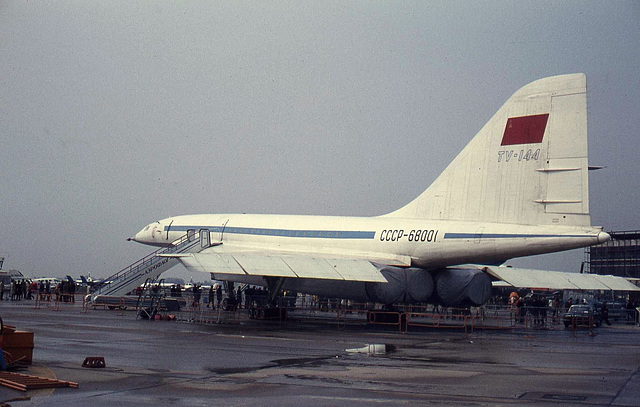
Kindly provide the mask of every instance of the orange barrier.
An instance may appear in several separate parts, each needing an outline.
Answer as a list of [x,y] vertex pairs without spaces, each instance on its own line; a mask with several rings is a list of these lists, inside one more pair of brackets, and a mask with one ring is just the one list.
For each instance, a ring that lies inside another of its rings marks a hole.
[[[369,324],[373,325],[377,325],[398,326],[399,331],[403,333],[407,331],[407,314],[403,312],[389,311],[378,311],[374,310],[368,312],[367,320]],[[395,317],[396,321],[389,321],[390,317]]]
[[[468,315],[452,315],[437,313],[431,313],[409,312],[407,315],[407,327],[413,326],[416,327],[441,328],[456,328],[467,329],[468,322],[469,320],[474,321],[475,317]],[[462,324],[447,324],[445,323],[447,319],[453,320],[458,320],[462,322]]]
[[78,305],[82,306],[84,310],[84,297],[80,297],[81,294],[61,294],[40,292],[38,291],[33,291],[34,309],[40,309],[43,307],[50,308],[55,311],[60,310],[62,306],[72,307]]
[[595,325],[595,320],[593,315],[589,315],[588,319],[586,324],[581,322],[585,319],[582,317],[572,317],[570,325],[571,327],[571,337],[577,337],[578,329],[581,328],[587,328],[587,336],[595,336],[595,333],[593,332],[593,328]]
[[75,296],[72,294],[56,294],[55,297],[53,310],[58,311],[60,310],[62,306],[66,306],[67,305],[71,306],[75,306]]

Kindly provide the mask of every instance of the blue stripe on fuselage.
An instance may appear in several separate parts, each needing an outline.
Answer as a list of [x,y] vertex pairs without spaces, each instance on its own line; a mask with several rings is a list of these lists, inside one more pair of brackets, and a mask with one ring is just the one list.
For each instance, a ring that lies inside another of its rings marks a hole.
[[164,227],[165,233],[168,229],[171,231],[187,232],[189,230],[196,230],[207,229],[211,232],[217,233],[251,235],[275,236],[286,237],[313,238],[344,239],[373,239],[376,233],[372,231],[339,231],[317,230],[299,230],[279,229],[259,228],[210,226],[183,226],[171,225],[170,230],[168,225]]
[[[341,239],[374,239],[376,233],[372,231],[342,231],[320,230],[300,230],[263,228],[208,226],[185,226],[173,225],[164,227],[165,233],[168,229],[171,231],[186,232],[189,230],[196,230],[207,229],[211,232],[218,233],[225,233],[247,235],[255,235],[289,237],[310,238]],[[533,238],[581,238],[590,237],[590,235],[560,235],[538,234],[512,234],[506,233],[502,234],[488,233],[453,233],[449,232],[444,234],[444,239],[510,239]]]
[[592,237],[589,235],[560,235],[538,234],[503,234],[481,233],[445,233],[444,239],[498,239],[521,238],[579,238]]

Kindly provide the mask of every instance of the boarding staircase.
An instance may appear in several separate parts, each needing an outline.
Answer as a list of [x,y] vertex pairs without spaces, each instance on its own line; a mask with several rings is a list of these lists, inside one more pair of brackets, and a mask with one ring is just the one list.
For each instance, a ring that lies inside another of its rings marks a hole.
[[202,230],[199,240],[195,234],[188,234],[177,240],[170,246],[162,248],[144,257],[109,277],[100,285],[94,286],[90,294],[90,301],[95,302],[100,297],[122,297],[139,286],[143,285],[147,280],[153,280],[169,269],[178,264],[178,260],[174,258],[158,256],[162,254],[197,253],[212,245],[209,240],[209,236],[203,236],[203,232],[208,234],[208,231]]

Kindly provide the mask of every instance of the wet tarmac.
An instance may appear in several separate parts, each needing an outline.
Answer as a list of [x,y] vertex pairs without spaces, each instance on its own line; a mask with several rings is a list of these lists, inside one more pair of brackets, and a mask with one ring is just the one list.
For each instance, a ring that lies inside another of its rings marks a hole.
[[[37,309],[27,302],[0,302],[0,315],[6,324],[35,332],[34,364],[20,372],[79,383],[78,388],[32,390],[24,393],[0,386],[0,400],[12,406],[72,405],[77,406],[264,406],[477,405],[640,406],[640,328],[632,325],[618,325],[597,328],[592,336],[586,329],[573,332],[562,328],[524,331],[476,331],[469,337],[459,330],[429,329],[403,334],[379,327],[349,326],[343,329],[328,323],[290,322],[285,326],[275,322],[248,321],[232,324],[196,324],[183,322],[136,320],[133,312],[94,310],[83,312],[79,308]],[[345,351],[361,348],[368,344],[392,344],[390,353],[373,355]],[[86,357],[105,357],[106,368],[85,368],[81,366]]]

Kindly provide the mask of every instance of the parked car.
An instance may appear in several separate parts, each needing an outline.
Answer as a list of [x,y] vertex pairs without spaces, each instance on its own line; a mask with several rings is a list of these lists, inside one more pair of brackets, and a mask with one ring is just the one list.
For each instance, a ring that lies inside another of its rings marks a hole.
[[627,311],[625,302],[616,301],[614,302],[608,303],[608,310],[609,318],[615,321],[626,321],[628,312]]
[[599,327],[602,321],[602,315],[600,310],[592,305],[584,304],[580,304],[576,305],[572,305],[565,314],[563,320],[565,327],[569,327],[575,323],[575,326],[589,326],[592,324]]

